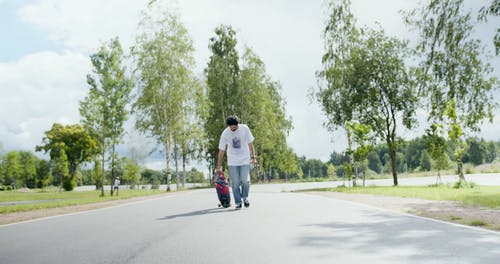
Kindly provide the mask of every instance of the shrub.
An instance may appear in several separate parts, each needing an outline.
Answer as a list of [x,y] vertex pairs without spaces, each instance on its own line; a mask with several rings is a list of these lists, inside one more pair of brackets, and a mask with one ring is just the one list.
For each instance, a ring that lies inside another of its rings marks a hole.
[[13,187],[10,185],[3,185],[5,186],[0,186],[0,191],[6,191],[13,190]]
[[465,181],[460,180],[454,184],[453,187],[453,188],[457,189],[466,188],[471,188],[471,189],[476,187],[478,185],[473,182],[468,183]]
[[151,190],[152,189],[159,189],[160,183],[160,181],[156,179],[152,182]]
[[475,226],[486,226],[487,224],[487,223],[481,220],[472,220],[470,223],[470,225]]
[[63,181],[63,186],[64,190],[68,191],[72,191],[76,185],[76,181],[72,179],[69,177],[65,177]]

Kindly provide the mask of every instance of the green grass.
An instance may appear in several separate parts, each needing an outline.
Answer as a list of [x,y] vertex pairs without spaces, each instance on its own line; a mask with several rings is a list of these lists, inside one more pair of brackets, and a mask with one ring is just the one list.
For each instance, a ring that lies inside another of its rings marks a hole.
[[33,203],[10,205],[0,205],[0,214],[27,211],[39,209],[63,207],[67,206],[87,204],[124,199],[165,193],[165,190],[119,190],[119,196],[110,196],[107,190],[104,197],[100,197],[101,191],[85,191],[79,192],[73,191],[69,192],[63,191],[59,192],[53,189],[43,191],[39,190],[26,192],[16,191],[4,191],[0,192],[0,203],[15,202],[35,202]]
[[481,220],[473,220],[469,222],[469,225],[474,226],[487,226],[487,223]]
[[442,185],[438,186],[409,186],[387,187],[362,187],[348,188],[342,187],[331,189],[325,189],[323,190],[350,193],[372,194],[377,195],[406,197],[413,198],[419,198],[431,200],[442,200],[462,202],[467,205],[488,207],[493,208],[500,208],[500,186],[476,186],[473,188],[466,188],[456,189],[446,185]]
[[451,217],[450,215],[450,220],[457,221],[457,220],[461,220],[463,218],[456,216],[452,215]]

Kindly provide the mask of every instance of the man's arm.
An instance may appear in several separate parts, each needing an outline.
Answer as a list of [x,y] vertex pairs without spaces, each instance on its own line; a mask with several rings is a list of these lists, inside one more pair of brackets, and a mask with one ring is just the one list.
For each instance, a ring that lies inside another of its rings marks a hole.
[[254,147],[253,142],[250,142],[249,144],[248,142],[248,146],[250,151],[250,159],[252,164],[255,164],[256,162],[256,155]]
[[217,160],[217,164],[216,169],[217,171],[221,171],[222,169],[221,167],[222,161],[224,154],[224,150],[219,149],[218,157]]

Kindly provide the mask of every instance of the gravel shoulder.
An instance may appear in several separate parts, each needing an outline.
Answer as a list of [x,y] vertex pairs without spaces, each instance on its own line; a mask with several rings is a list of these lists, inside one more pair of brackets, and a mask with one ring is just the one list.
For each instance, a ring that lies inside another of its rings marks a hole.
[[19,212],[3,214],[0,215],[0,225],[3,225],[21,222],[42,218],[60,215],[75,213],[83,211],[93,210],[102,208],[118,206],[119,205],[142,201],[153,199],[174,194],[165,192],[161,194],[125,199],[116,200],[104,202],[88,204],[73,206],[69,206],[57,208],[34,210],[23,212]]
[[474,226],[496,231],[500,231],[500,209],[495,209],[480,207],[469,206],[458,202],[446,201],[437,201],[412,198],[394,197],[365,194],[352,194],[333,192],[306,192],[306,193],[355,202],[398,212],[402,212],[429,218],[466,225]]

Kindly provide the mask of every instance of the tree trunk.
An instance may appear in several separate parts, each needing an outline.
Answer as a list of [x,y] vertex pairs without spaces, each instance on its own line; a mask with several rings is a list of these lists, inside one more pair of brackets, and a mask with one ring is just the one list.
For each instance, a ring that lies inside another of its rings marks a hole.
[[355,187],[356,187],[356,173],[354,173],[354,158],[352,150],[352,144],[351,131],[348,129],[346,129],[347,135],[348,144],[349,156],[349,164],[351,168],[352,180],[352,186]]
[[364,170],[363,173],[363,187],[365,187],[366,174]]
[[392,145],[394,144],[393,141],[390,145],[390,149],[391,165],[392,172],[393,178],[394,186],[398,186],[397,169],[396,152],[395,147]]
[[170,184],[170,166],[169,168],[170,162],[170,146],[169,142],[167,142],[165,143],[166,157],[166,182],[167,188],[166,186],[166,191],[169,192],[171,191]]
[[463,168],[463,164],[461,158],[457,158],[457,170],[459,178],[459,181],[467,182],[464,175]]
[[182,180],[182,188],[185,188],[186,178],[186,159],[183,155],[182,164],[183,169]]
[[104,188],[105,166],[105,152],[103,149],[102,156],[102,170],[101,174],[102,172],[101,179],[101,196],[104,196]]
[[114,192],[114,188],[113,188],[115,177],[114,173],[115,165],[115,147],[114,143],[112,147],[111,160],[111,175],[110,188],[110,195],[113,196]]
[[178,159],[179,161],[178,154],[178,147],[174,146],[174,155],[175,167],[176,185],[176,190],[178,191],[180,189],[179,172],[179,164]]

